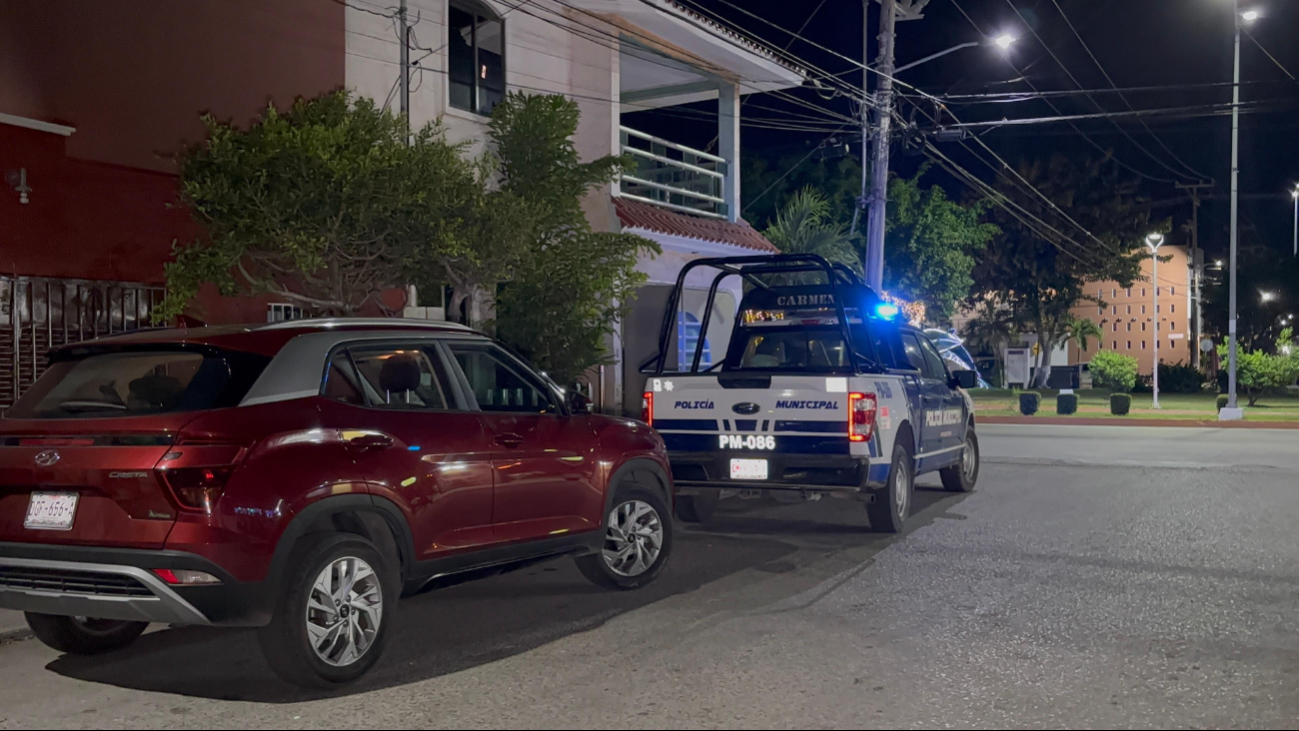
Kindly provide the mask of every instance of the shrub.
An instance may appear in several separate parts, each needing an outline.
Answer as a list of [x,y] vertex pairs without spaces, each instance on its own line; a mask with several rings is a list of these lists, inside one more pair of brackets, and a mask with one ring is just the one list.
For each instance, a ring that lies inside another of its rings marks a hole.
[[1020,407],[1021,414],[1028,416],[1036,415],[1040,407],[1041,395],[1036,392],[1024,392],[1019,395]]
[[1183,363],[1159,365],[1159,383],[1161,392],[1184,394],[1192,394],[1199,393],[1203,388],[1205,380],[1204,375],[1197,369]]
[[1218,412],[1220,411],[1228,405],[1229,401],[1229,396],[1225,394],[1222,394],[1217,397],[1216,403]]
[[1125,416],[1129,414],[1131,406],[1131,395],[1124,393],[1113,393],[1110,398],[1110,407],[1112,415],[1121,416]]
[[1078,409],[1078,396],[1075,394],[1060,394],[1057,398],[1057,413],[1061,415],[1072,415],[1076,413]]
[[1124,392],[1131,392],[1137,383],[1138,362],[1135,357],[1121,354],[1113,351],[1100,351],[1093,356],[1090,365],[1094,386]]

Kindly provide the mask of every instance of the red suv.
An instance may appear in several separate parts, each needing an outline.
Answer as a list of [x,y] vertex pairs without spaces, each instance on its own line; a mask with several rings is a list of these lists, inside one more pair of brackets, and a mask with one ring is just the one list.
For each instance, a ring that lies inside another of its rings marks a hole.
[[573,556],[588,579],[613,590],[642,587],[660,574],[672,551],[671,485],[663,441],[639,421],[588,414],[581,396],[569,395],[488,338],[452,324],[347,319],[136,332],[61,348],[53,352],[48,370],[0,420],[0,607],[25,611],[34,634],[59,651],[94,654],[133,642],[150,622],[257,627],[265,656],[278,674],[297,685],[328,687],[357,679],[377,661],[392,623],[396,600],[447,574],[546,557]]

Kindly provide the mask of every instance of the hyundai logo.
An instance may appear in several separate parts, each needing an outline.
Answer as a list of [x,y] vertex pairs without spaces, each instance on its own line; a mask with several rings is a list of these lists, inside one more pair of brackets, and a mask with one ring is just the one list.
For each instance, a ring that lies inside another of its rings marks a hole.
[[732,409],[735,413],[745,415],[750,415],[758,413],[761,409],[760,405],[753,403],[741,403],[733,406]]
[[44,467],[51,467],[60,460],[61,456],[56,450],[46,450],[37,454],[34,459],[35,463],[39,466]]

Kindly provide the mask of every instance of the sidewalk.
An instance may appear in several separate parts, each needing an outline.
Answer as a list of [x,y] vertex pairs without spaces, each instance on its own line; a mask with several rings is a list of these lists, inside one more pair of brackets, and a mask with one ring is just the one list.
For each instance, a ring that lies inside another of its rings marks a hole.
[[0,643],[9,640],[27,638],[30,633],[23,615],[21,612],[0,609]]
[[1157,419],[1134,417],[1025,416],[981,416],[976,409],[975,418],[979,424],[1034,424],[1090,426],[1177,427],[1251,429],[1282,429],[1299,430],[1299,422],[1291,421],[1231,421],[1180,419]]

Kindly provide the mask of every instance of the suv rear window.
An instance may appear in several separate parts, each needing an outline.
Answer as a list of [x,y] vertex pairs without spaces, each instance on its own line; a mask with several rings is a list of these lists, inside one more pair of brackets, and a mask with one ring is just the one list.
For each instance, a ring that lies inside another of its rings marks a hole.
[[[728,371],[748,370],[834,371],[851,367],[840,327],[811,327],[788,326],[784,327],[742,327],[725,364]],[[858,323],[852,326],[855,347],[860,355],[870,358],[874,350],[870,333]]]
[[47,371],[4,415],[11,419],[105,418],[196,411],[237,405],[269,362],[269,358],[248,353],[176,348],[151,348],[146,350],[84,351],[58,353]]

